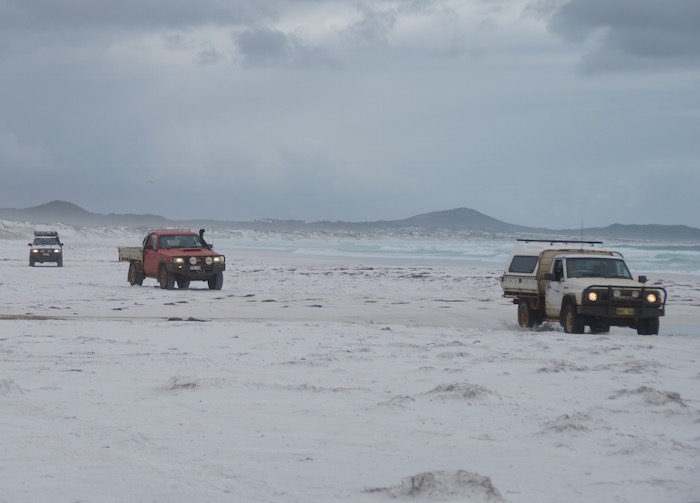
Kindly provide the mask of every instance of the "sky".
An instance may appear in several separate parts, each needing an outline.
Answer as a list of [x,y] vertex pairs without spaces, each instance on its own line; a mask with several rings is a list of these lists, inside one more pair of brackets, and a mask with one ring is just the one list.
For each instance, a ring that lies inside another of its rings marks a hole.
[[61,199],[96,213],[150,213],[172,218],[210,218],[228,220],[274,219],[367,221],[400,219],[424,213],[466,207],[513,224],[553,228],[637,224],[700,225],[700,2],[693,0],[265,0],[0,0],[0,207],[25,208]]

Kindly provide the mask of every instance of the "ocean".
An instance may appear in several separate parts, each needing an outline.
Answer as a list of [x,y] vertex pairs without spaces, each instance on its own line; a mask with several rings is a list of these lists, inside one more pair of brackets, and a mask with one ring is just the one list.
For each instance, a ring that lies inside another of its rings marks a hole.
[[[229,229],[209,229],[205,236],[218,252],[229,254],[238,251],[326,259],[382,264],[455,267],[476,266],[492,268],[496,271],[503,269],[516,242],[516,236],[505,236],[474,233],[468,234],[405,232],[387,234],[377,233],[269,232]],[[700,275],[700,243],[665,243],[653,242],[607,241],[601,246],[621,251],[633,274],[666,273]],[[50,227],[58,230],[69,251],[71,246],[91,246],[108,249],[116,257],[115,246],[140,246],[145,230],[122,227],[89,228],[56,224]],[[26,253],[26,243],[31,240],[34,228],[30,223],[0,221],[0,241],[19,241],[20,245],[10,247],[23,259]]]
[[[504,267],[515,244],[515,239],[456,238],[414,235],[409,237],[386,237],[360,234],[342,238],[323,236],[269,234],[265,235],[229,237],[215,241],[215,246],[222,252],[233,249],[258,252],[330,259],[359,261],[382,264],[437,266],[481,266],[499,269]],[[700,275],[700,244],[635,243],[631,242],[606,243],[600,247],[615,249],[623,254],[633,274],[669,273]]]

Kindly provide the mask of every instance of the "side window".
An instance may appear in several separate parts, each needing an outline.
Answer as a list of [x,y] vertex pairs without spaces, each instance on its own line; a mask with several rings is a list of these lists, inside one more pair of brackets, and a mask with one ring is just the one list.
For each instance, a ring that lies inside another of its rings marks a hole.
[[553,270],[556,282],[557,281],[561,281],[563,277],[563,264],[561,259],[557,259],[559,260],[555,260]]
[[537,256],[533,256],[515,255],[512,260],[508,271],[512,273],[519,273],[532,274],[537,266],[538,258]]
[[144,241],[144,249],[151,249],[155,250],[156,248],[157,237],[154,235],[148,235]]

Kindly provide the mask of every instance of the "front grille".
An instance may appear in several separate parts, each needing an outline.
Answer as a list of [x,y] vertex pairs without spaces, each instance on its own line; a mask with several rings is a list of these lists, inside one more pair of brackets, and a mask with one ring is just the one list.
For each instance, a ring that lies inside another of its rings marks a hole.
[[[665,303],[665,297],[658,288],[653,288],[647,289],[646,287],[632,288],[618,288],[611,286],[607,287],[599,286],[588,287],[584,292],[583,299],[584,304],[595,305],[605,304],[619,306],[638,306],[643,304],[652,305],[646,302],[646,296],[650,293],[654,293],[660,302],[652,304]],[[588,296],[589,292],[595,292],[598,297],[596,301],[590,301]]]

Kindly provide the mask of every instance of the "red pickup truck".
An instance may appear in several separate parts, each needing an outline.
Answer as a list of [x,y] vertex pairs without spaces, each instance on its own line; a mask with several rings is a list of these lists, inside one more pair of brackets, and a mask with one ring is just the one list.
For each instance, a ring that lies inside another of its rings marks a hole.
[[207,281],[210,289],[221,290],[223,283],[223,272],[225,268],[225,257],[213,251],[204,239],[204,228],[197,233],[186,229],[161,229],[150,231],[145,238],[141,247],[119,247],[119,261],[129,261],[128,281],[132,285],[141,285],[146,277],[156,278],[163,289],[173,289],[176,283],[180,289],[188,288],[192,280]]

